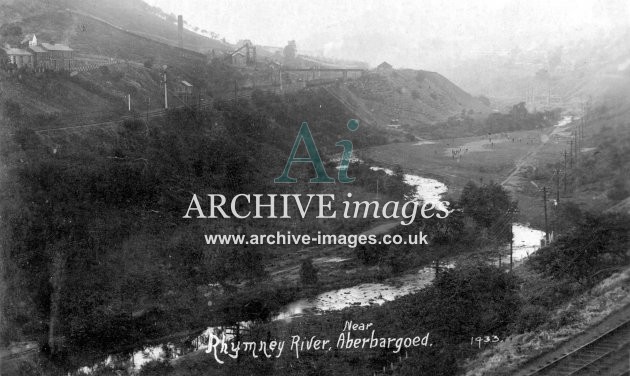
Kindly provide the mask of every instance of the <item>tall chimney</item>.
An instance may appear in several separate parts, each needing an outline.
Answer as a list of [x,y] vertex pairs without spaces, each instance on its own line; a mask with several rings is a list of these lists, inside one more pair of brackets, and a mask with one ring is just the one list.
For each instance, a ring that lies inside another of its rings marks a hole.
[[182,15],[178,15],[178,46],[180,49],[183,48],[183,17]]

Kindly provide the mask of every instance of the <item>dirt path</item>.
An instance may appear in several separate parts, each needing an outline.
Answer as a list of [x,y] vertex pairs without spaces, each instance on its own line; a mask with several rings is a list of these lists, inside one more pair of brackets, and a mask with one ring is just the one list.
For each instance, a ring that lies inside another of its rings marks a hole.
[[558,136],[566,131],[567,127],[570,127],[572,123],[568,123],[562,126],[554,126],[548,134],[544,134],[540,144],[535,145],[528,153],[518,160],[513,171],[500,183],[507,189],[514,190],[520,184],[524,182],[517,176],[525,167],[532,166],[536,155],[546,144],[556,136]]

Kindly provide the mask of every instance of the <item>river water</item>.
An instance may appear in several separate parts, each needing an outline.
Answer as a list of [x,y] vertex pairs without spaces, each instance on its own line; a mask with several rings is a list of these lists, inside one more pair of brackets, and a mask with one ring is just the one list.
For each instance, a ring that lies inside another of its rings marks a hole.
[[[389,279],[386,283],[364,283],[351,287],[334,290],[322,293],[313,298],[299,300],[286,306],[274,319],[287,321],[306,314],[321,314],[327,311],[339,310],[353,306],[367,306],[376,304],[380,305],[384,303],[418,291],[432,283],[434,276],[434,269],[430,267],[424,267],[410,273]],[[124,364],[129,373],[137,373],[143,365],[154,360],[175,359],[192,351],[198,351],[207,347],[208,338],[210,334],[218,334],[225,329],[210,327],[198,337],[191,340],[193,346],[186,348],[170,343],[147,347],[125,358],[118,355],[109,356],[106,360],[92,367],[84,367],[79,370],[80,373],[90,374],[98,367]],[[523,224],[513,224],[514,241],[513,246],[513,261],[517,262],[523,260],[538,249],[544,232],[529,227]],[[416,188],[415,199],[434,203],[438,208],[443,205],[439,198],[448,190],[445,184],[433,179],[410,174],[404,174],[405,182]],[[379,167],[371,167],[375,171],[380,170],[390,175],[394,174],[392,170]],[[509,254],[502,258],[502,262],[509,263]],[[452,263],[441,266],[452,267]],[[327,260],[329,262],[345,260]]]

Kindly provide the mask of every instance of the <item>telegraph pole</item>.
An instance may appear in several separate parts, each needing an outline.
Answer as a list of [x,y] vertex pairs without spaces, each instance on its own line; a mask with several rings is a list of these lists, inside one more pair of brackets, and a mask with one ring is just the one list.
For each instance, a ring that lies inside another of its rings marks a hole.
[[565,148],[564,153],[564,174],[563,178],[564,182],[564,193],[566,196],[567,186],[567,152]]
[[576,132],[576,148],[575,153],[576,151],[576,165],[578,165],[579,164],[580,150],[582,146],[581,145],[581,141],[579,137],[579,127],[578,130]]
[[556,168],[556,201],[558,205],[560,201],[560,174],[559,176],[560,169],[558,168]]
[[543,200],[544,208],[545,228],[545,234],[546,244],[550,243],[549,242],[548,220],[547,207],[547,188],[543,186]]
[[164,90],[164,108],[167,109],[168,109],[168,104],[167,85],[167,78],[166,71],[167,67],[165,64],[163,67],[163,72]]

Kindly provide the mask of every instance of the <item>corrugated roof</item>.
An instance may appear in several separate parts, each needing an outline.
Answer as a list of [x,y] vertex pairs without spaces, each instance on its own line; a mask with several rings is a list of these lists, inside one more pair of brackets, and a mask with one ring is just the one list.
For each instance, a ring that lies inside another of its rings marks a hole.
[[24,55],[29,56],[27,55],[32,55],[31,53],[25,50],[17,48],[3,48],[7,54],[8,55]]
[[55,44],[43,43],[40,45],[46,49],[52,51],[74,51],[69,46],[62,44]]

